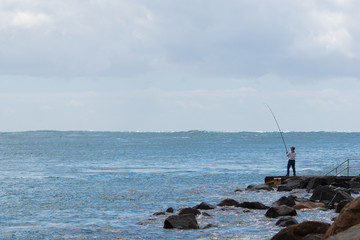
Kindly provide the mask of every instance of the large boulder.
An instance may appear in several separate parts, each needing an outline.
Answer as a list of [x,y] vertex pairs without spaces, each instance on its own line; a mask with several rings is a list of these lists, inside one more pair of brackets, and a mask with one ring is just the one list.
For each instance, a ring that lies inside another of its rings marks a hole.
[[173,215],[168,217],[164,222],[164,228],[167,229],[175,229],[173,228],[180,229],[199,229],[199,226],[197,222],[196,218],[194,214],[187,214],[183,215]]
[[335,187],[326,185],[328,186],[319,186],[314,189],[313,194],[310,199],[312,201],[318,201],[328,203],[332,200],[336,193]]
[[323,203],[319,202],[320,203],[310,202],[302,202],[300,203],[299,203],[293,206],[293,207],[295,210],[308,209],[320,208],[324,208],[327,206]]
[[269,208],[265,214],[266,217],[271,218],[276,218],[280,216],[296,216],[297,214],[296,210],[291,207],[284,205],[280,205],[282,206],[274,207]]
[[219,203],[217,205],[222,207],[227,206],[236,206],[236,208],[239,204],[239,202],[233,199],[225,199],[223,200]]
[[346,205],[341,211],[338,217],[337,218],[325,234],[324,239],[328,239],[331,236],[335,235],[348,229],[353,226],[360,224],[360,197],[359,197],[354,200]]
[[295,196],[291,196],[287,197],[284,196],[282,197],[273,203],[272,203],[271,207],[275,207],[279,206],[284,205],[291,207],[295,205],[296,204],[295,201],[296,197]]
[[330,224],[316,221],[305,221],[299,224],[293,225],[292,225],[284,229],[283,229],[270,239],[273,240],[298,240],[302,239],[308,235],[313,234],[324,234],[330,226]]
[[324,178],[318,177],[313,177],[315,178],[311,178],[308,183],[306,187],[308,191],[312,189],[314,189],[318,187],[319,186],[323,186],[328,185],[328,181]]
[[360,238],[360,224],[358,224],[346,230],[328,238],[328,240],[345,240],[349,239],[354,240],[359,240]]
[[237,207],[239,207],[251,209],[269,209],[269,207],[259,202],[242,202],[238,204]]
[[344,200],[349,202],[355,199],[348,193],[344,191],[337,191],[335,195],[329,203],[330,204],[328,204],[330,208],[335,208],[335,206],[339,203]]

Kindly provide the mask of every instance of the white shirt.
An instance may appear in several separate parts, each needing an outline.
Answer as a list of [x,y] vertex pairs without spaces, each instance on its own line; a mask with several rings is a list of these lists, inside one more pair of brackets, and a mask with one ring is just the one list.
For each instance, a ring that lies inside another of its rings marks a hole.
[[289,151],[287,154],[286,154],[290,161],[291,160],[295,160],[296,154],[295,150],[294,152]]

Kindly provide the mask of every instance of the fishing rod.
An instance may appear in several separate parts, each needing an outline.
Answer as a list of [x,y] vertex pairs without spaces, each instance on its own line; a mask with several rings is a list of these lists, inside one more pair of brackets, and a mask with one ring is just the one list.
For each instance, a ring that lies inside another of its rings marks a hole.
[[281,130],[277,120],[272,110],[269,105],[265,103],[266,107],[267,106],[271,113],[276,123],[280,133],[284,146],[286,150],[286,152],[288,152],[284,138]]

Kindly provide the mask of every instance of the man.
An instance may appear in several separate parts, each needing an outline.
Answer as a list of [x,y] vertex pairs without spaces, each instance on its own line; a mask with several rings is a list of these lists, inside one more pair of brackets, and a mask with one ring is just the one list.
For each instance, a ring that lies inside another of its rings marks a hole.
[[296,155],[295,148],[293,145],[291,148],[291,151],[287,152],[286,154],[289,160],[288,159],[287,171],[287,175],[285,176],[289,176],[289,172],[291,166],[292,167],[294,175],[295,176],[296,176],[295,167],[295,159]]

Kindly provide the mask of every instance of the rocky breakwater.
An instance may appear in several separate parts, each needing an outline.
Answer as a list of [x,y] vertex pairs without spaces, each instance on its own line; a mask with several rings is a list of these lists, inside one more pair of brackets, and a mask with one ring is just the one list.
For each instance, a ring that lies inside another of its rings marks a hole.
[[[221,223],[212,224],[210,219],[217,213],[229,211],[239,211],[240,208],[243,214],[254,210],[256,214],[262,214],[268,219],[273,219],[274,224],[283,228],[271,238],[274,239],[360,239],[360,198],[353,199],[352,193],[358,194],[360,189],[360,177],[343,179],[334,177],[291,177],[283,180],[281,185],[275,185],[271,183],[259,185],[249,185],[245,190],[235,190],[242,192],[258,191],[277,192],[288,192],[292,191],[292,195],[283,196],[269,206],[257,201],[241,201],[231,198],[225,198],[214,205],[204,202],[192,207],[187,207],[177,210],[170,208],[165,212],[158,212],[153,215],[165,215],[163,227],[166,229],[196,229],[219,228],[225,225]],[[319,211],[325,211],[339,213],[335,221],[331,223],[318,221],[314,221],[311,217],[298,223],[298,211],[303,211],[303,209],[319,209]],[[308,197],[299,197],[293,194],[297,188],[306,191]],[[196,221],[205,217],[209,218],[210,222],[202,226]],[[348,238],[349,235],[354,238]]]

